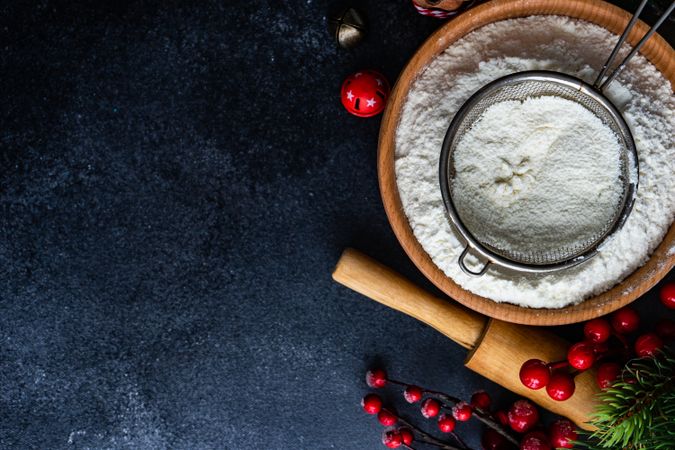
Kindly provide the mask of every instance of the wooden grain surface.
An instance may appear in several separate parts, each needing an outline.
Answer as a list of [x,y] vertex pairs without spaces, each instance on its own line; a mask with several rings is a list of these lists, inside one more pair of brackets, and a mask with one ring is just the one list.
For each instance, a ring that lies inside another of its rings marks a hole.
[[550,399],[544,390],[533,391],[524,387],[519,380],[519,371],[522,363],[531,358],[538,358],[550,362],[564,360],[569,346],[565,340],[543,329],[493,320],[488,321],[485,317],[456,304],[433,296],[382,264],[353,249],[345,249],[333,273],[333,278],[338,282],[378,302],[409,315],[431,326],[470,351],[465,363],[468,368],[518,394],[531,399],[547,409],[571,419],[581,427],[589,429],[587,422],[595,404],[595,395],[598,391],[594,370],[589,370],[577,376],[575,394],[565,402],[557,402]]
[[[402,208],[395,177],[394,165],[395,133],[405,99],[412,83],[423,68],[437,55],[466,34],[484,25],[504,19],[534,15],[565,15],[595,23],[617,34],[621,33],[631,15],[619,8],[599,0],[492,0],[468,11],[439,29],[422,46],[411,59],[397,81],[387,105],[380,130],[378,153],[378,173],[380,190],[386,213],[394,232],[405,251],[419,269],[439,288],[448,295],[468,307],[488,316],[515,323],[535,325],[556,325],[580,322],[609,313],[635,300],[652,287],[675,265],[675,254],[669,254],[669,249],[675,245],[675,226],[671,226],[665,238],[645,265],[611,289],[579,304],[560,309],[531,309],[504,303],[498,303],[465,290],[444,274],[434,263],[415,238]],[[655,35],[646,43],[641,52],[675,87],[675,52],[662,37]],[[648,28],[643,22],[639,22],[627,40],[634,45]]]
[[434,296],[412,283],[384,265],[353,249],[345,249],[333,273],[334,280],[378,302],[424,322],[465,348],[472,350],[483,333],[487,319],[483,316],[465,308]]
[[587,422],[594,411],[596,404],[596,395],[599,391],[595,378],[596,370],[591,369],[577,375],[575,379],[576,386],[574,394],[568,399],[562,402],[553,400],[548,396],[545,389],[533,390],[526,387],[520,382],[519,375],[520,368],[525,361],[535,358],[550,362],[565,360],[567,355],[568,342],[544,329],[509,323],[493,319],[487,325],[483,336],[465,362],[466,367],[522,396],[529,398],[546,409],[569,418],[582,428],[589,430],[594,429]]

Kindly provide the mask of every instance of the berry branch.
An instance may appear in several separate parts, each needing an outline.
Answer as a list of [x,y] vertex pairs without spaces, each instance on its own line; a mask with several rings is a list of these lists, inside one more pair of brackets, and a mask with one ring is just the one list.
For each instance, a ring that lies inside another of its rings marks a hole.
[[[424,391],[429,395],[433,396],[443,401],[451,403],[455,405],[460,405],[459,411],[463,411],[464,414],[468,414],[468,417],[463,420],[468,420],[473,413],[477,419],[503,436],[509,441],[518,447],[518,441],[499,423],[493,419],[491,415],[479,407],[475,406],[468,408],[466,403],[457,398],[444,393],[433,391]],[[442,406],[446,409],[450,409],[456,417],[458,409],[456,408],[449,408],[445,405]]]
[[398,420],[404,425],[412,430],[418,434],[422,441],[428,444],[436,446],[444,450],[471,450],[469,447],[462,443],[462,447],[456,447],[450,444],[441,441],[401,418]]
[[[675,341],[675,321],[665,317],[659,320],[654,331],[638,335],[640,317],[634,309],[625,306],[607,318],[592,319],[584,325],[584,340],[569,346],[566,360],[550,362],[534,359],[524,362],[519,372],[521,383],[531,389],[545,389],[550,398],[563,402],[575,393],[575,376],[597,365],[596,381],[602,390],[600,407],[591,423],[598,429],[592,433],[584,433],[590,442],[577,442],[578,433],[573,423],[566,419],[560,419],[552,423],[547,430],[540,424],[538,409],[527,400],[518,400],[507,410],[491,410],[491,399],[486,392],[480,391],[473,394],[469,403],[449,394],[390,379],[382,368],[369,370],[366,376],[367,385],[377,390],[390,385],[401,387],[407,404],[420,403],[420,412],[425,419],[436,419],[438,431],[444,434],[445,439],[435,437],[383,406],[382,398],[373,393],[366,395],[361,402],[365,413],[377,416],[379,423],[386,427],[381,440],[386,447],[414,450],[413,442],[436,447],[442,450],[472,450],[455,431],[458,424],[474,417],[486,425],[481,442],[483,450],[506,450],[516,447],[520,450],[572,449],[575,444],[590,450],[625,448],[631,450],[675,450],[675,349],[666,346]],[[661,289],[661,300],[667,308],[675,309],[675,283],[668,283]]]
[[[456,419],[461,421],[465,421],[469,420],[472,414],[480,421],[503,436],[514,445],[518,446],[518,441],[486,411],[476,405],[470,406],[458,398],[445,393],[421,388],[415,386],[411,386],[422,394],[419,396],[426,395],[437,399],[447,404],[441,404],[443,408],[452,412]],[[387,380],[389,383],[401,386],[407,389],[410,385],[400,381],[394,380]],[[459,408],[446,405],[448,404],[459,405]],[[462,419],[457,418],[457,414],[462,414]],[[458,435],[457,439],[462,442]],[[406,395],[406,399],[410,398]]]
[[[521,366],[520,375],[521,383],[531,389],[541,389],[545,387],[549,396],[555,400],[565,400],[574,393],[574,375],[597,365],[596,382],[602,390],[600,397],[601,402],[591,422],[598,430],[593,433],[584,433],[589,437],[588,442],[577,442],[582,447],[595,450],[604,449],[666,450],[675,448],[675,399],[675,353],[666,346],[675,341],[675,321],[665,317],[658,321],[653,332],[639,333],[641,321],[636,309],[624,307],[607,318],[599,318],[588,321],[584,326],[584,340],[569,347],[566,361],[549,363],[536,359],[528,360]],[[669,309],[675,309],[675,283],[668,283],[660,290],[661,302]]]
[[[388,378],[386,372],[380,368],[367,371],[366,382],[371,388],[378,389],[393,385],[403,388],[403,396],[408,404],[420,403],[420,414],[427,419],[436,419],[438,430],[445,435],[447,439],[439,439],[424,431],[399,415],[395,414],[391,408],[383,407],[383,402],[379,395],[372,393],[365,396],[362,401],[363,411],[376,416],[381,425],[387,427],[382,437],[383,444],[389,448],[398,448],[413,449],[412,445],[414,441],[434,446],[443,450],[472,450],[455,431],[458,423],[466,422],[475,417],[487,426],[482,441],[482,449],[487,450],[505,450],[516,448],[523,450],[550,450],[553,445],[557,448],[571,448],[571,442],[578,437],[574,425],[566,419],[557,420],[546,434],[539,425],[539,412],[533,404],[526,400],[516,401],[507,412],[503,411],[490,412],[491,400],[488,394],[483,391],[475,392],[468,403],[452,395],[406,383]],[[522,435],[518,440],[511,431]]]
[[639,330],[641,321],[637,312],[633,308],[625,307],[614,312],[608,319],[599,318],[588,321],[584,326],[584,340],[574,344],[569,348],[566,360],[547,363],[538,359],[532,359],[525,362],[521,367],[519,375],[523,385],[534,390],[545,388],[547,393],[553,400],[562,401],[566,400],[574,394],[575,388],[574,378],[579,374],[597,365],[596,382],[601,389],[606,389],[616,380],[627,361],[636,356],[641,358],[653,356],[663,349],[666,342],[675,339],[675,322],[669,319],[661,319],[657,325],[655,332],[646,333],[637,337],[632,346],[629,336]]

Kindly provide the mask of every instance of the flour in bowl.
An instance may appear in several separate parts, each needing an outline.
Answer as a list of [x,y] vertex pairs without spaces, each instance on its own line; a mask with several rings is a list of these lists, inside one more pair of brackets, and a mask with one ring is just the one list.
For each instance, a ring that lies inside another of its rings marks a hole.
[[451,187],[455,208],[467,228],[483,243],[512,255],[543,255],[567,253],[567,249],[584,248],[598,239],[610,228],[621,209],[624,189],[621,160],[622,148],[618,137],[609,126],[582,105],[562,97],[543,96],[527,98],[523,101],[512,100],[499,102],[487,108],[459,139],[453,154],[454,177]]
[[502,21],[480,28],[455,43],[433,60],[414,82],[403,107],[396,133],[395,170],[402,205],[416,238],[437,266],[463,288],[496,301],[532,307],[560,308],[605,291],[642,266],[664,237],[673,219],[675,208],[675,151],[672,138],[675,128],[675,102],[670,84],[643,56],[636,55],[605,93],[623,114],[636,142],[640,172],[640,182],[634,207],[624,226],[600,250],[599,254],[579,266],[550,274],[516,274],[493,267],[482,277],[472,277],[463,273],[456,262],[465,244],[452,228],[446,215],[439,184],[438,167],[441,147],[449,122],[460,107],[474,92],[493,80],[512,73],[528,70],[551,70],[566,73],[591,83],[618,38],[601,27],[587,22],[556,16],[533,16]]

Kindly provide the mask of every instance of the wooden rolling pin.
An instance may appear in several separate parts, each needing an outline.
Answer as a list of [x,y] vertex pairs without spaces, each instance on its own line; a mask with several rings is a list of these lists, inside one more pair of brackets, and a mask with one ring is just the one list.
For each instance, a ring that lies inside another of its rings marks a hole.
[[538,358],[548,362],[565,360],[569,345],[566,341],[543,329],[513,324],[485,317],[447,300],[443,300],[428,293],[389,268],[353,249],[345,249],[333,273],[334,280],[376,301],[413,317],[431,326],[469,351],[465,364],[468,368],[518,394],[532,400],[548,410],[568,418],[584,429],[594,430],[587,422],[594,410],[595,396],[599,391],[596,383],[594,370],[585,371],[576,377],[576,391],[570,399],[560,402],[550,399],[544,389],[534,391],[523,386],[519,379],[519,371],[523,362],[533,358]]

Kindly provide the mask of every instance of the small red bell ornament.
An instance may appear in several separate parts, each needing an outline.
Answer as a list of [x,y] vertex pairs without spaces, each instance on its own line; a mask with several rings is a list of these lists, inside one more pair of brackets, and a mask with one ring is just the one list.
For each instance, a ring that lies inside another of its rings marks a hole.
[[371,117],[377,115],[383,111],[390,92],[390,87],[385,77],[381,74],[372,70],[363,70],[347,77],[343,83],[341,91],[341,100],[344,107],[352,114],[361,117]]

